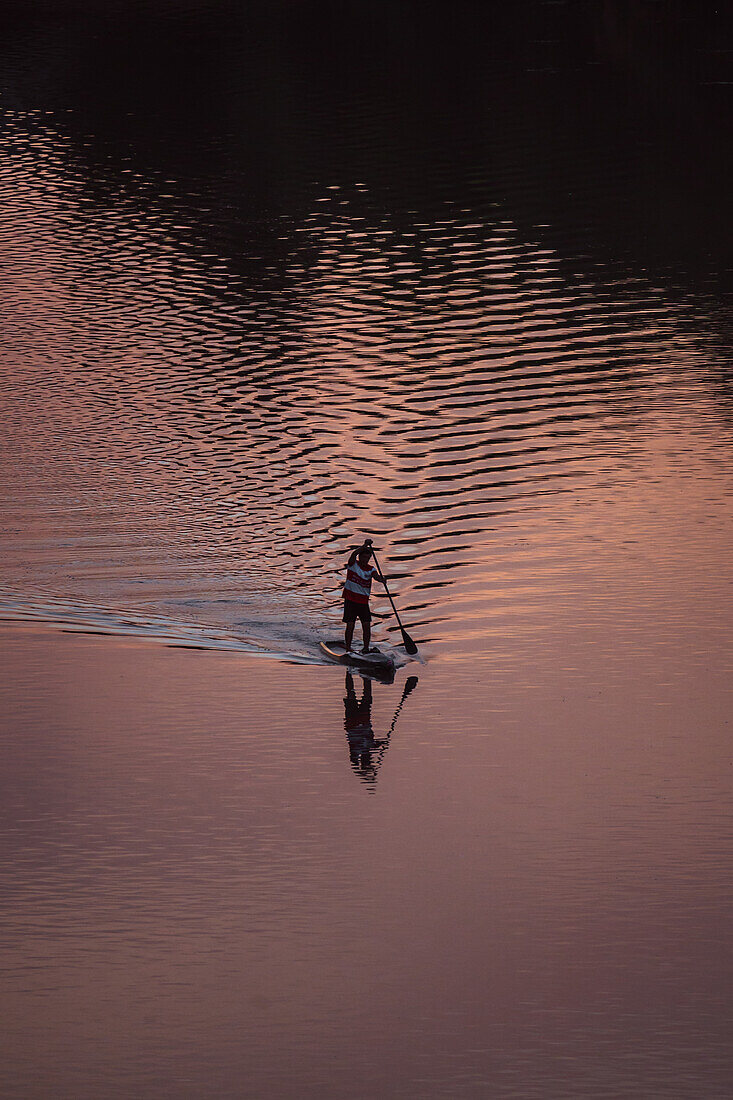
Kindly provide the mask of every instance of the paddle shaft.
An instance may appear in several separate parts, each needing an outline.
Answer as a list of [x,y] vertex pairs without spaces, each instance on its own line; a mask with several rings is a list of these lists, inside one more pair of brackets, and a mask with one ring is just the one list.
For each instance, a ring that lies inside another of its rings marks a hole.
[[373,547],[372,546],[371,552],[381,576],[388,597],[402,634],[404,644],[408,652],[413,654],[417,652],[417,646],[407,633],[401,621],[382,570]]

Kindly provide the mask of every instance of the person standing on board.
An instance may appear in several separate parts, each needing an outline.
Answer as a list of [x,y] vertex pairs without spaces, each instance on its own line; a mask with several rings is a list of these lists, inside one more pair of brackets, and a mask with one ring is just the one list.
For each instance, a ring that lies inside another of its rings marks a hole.
[[371,615],[369,607],[369,601],[372,579],[376,578],[380,583],[385,584],[383,576],[377,569],[368,564],[372,551],[372,540],[366,539],[363,545],[353,550],[348,561],[346,579],[343,585],[344,607],[343,620],[345,624],[345,650],[350,652],[356,619],[361,621],[363,637],[363,653],[369,653],[371,630]]

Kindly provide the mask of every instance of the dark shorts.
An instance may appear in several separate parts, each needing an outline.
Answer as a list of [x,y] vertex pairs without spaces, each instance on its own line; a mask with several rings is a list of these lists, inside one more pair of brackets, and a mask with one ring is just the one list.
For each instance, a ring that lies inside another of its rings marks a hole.
[[353,623],[358,618],[364,623],[370,623],[371,619],[371,613],[368,604],[359,604],[346,599],[344,603],[343,622],[348,623]]

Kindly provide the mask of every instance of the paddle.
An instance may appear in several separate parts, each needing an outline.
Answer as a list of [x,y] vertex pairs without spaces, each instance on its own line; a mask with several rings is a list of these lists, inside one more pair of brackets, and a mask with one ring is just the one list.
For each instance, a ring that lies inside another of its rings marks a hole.
[[[408,654],[415,655],[418,651],[418,647],[407,633],[403,626],[385,579],[384,586],[399,626],[401,631],[404,646]],[[376,565],[383,578],[384,576],[373,548],[371,540],[367,539],[365,543],[370,549]]]

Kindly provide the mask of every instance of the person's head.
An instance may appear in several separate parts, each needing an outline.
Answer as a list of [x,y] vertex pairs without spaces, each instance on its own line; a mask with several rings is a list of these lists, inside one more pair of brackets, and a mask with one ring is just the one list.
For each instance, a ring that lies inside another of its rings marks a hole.
[[360,547],[357,555],[359,564],[363,567],[367,566],[372,553],[370,545],[365,544]]

